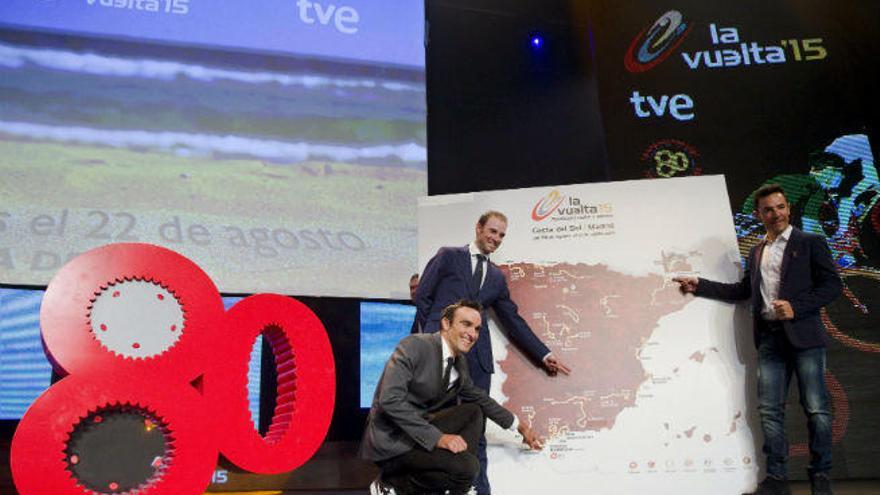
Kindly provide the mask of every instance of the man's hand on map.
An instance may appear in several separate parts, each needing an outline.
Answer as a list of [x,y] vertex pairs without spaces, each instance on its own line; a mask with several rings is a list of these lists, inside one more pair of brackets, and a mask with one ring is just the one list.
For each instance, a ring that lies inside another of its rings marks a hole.
[[551,376],[555,376],[559,373],[566,375],[570,375],[571,369],[554,355],[551,353],[544,358],[544,365]]
[[699,279],[695,277],[688,277],[678,276],[680,277],[675,277],[671,280],[679,284],[681,291],[686,294],[695,292],[699,283]]
[[794,317],[794,313],[793,309],[791,305],[788,301],[784,300],[775,300],[771,303],[776,316],[780,320],[792,320]]
[[524,422],[520,421],[517,428],[519,432],[523,437],[523,443],[529,446],[533,450],[543,450],[543,445],[537,434]]

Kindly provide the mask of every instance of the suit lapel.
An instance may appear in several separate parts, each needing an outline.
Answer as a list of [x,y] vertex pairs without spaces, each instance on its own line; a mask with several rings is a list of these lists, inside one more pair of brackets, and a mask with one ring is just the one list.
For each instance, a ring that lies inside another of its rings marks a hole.
[[443,391],[443,396],[441,403],[445,404],[455,399],[458,395],[462,386],[464,377],[466,372],[466,360],[463,355],[456,359],[454,366],[459,376],[453,384],[448,390]]
[[459,268],[464,277],[468,292],[469,297],[476,300],[479,293],[479,287],[475,286],[473,278],[473,273],[471,265],[471,255],[467,246],[462,250],[462,254],[459,258]]
[[444,363],[442,353],[442,345],[440,331],[430,334],[432,338],[433,349],[432,350],[434,359],[433,360],[434,363],[440,363],[436,365],[432,365],[431,374],[431,381],[436,382],[438,390],[442,389],[442,383],[444,367]]
[[455,364],[455,368],[459,375],[454,387],[453,387],[456,391],[460,387],[465,376],[468,376],[467,361],[465,355],[460,355],[456,360]]
[[[434,367],[437,371],[436,380],[438,404],[444,404],[450,400],[452,396],[457,394],[461,379],[457,380],[455,385],[447,390],[443,389],[443,374],[445,371],[445,362],[443,358],[442,347],[442,337],[440,332],[431,335],[436,336],[434,340],[435,344],[434,352],[436,357],[436,362],[440,364]],[[461,377],[460,369],[463,359],[457,359],[454,366],[457,371],[458,369]]]
[[491,261],[487,260],[485,266],[485,277],[482,286],[481,290],[489,287],[493,287],[496,282],[496,276],[501,274],[500,270],[496,270],[494,266]]
[[780,293],[779,297],[782,298],[782,288],[784,285],[785,275],[789,264],[792,258],[797,256],[798,246],[800,239],[799,232],[795,229],[793,227],[784,251],[780,271]]

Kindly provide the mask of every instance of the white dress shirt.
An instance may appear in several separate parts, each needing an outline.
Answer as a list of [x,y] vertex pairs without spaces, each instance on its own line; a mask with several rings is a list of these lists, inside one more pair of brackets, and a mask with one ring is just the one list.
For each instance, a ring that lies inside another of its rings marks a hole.
[[772,301],[779,299],[779,292],[781,277],[781,271],[783,255],[793,227],[790,224],[787,229],[777,236],[773,241],[769,241],[765,235],[764,245],[760,260],[761,279],[760,290],[763,302],[762,313],[763,320],[777,320],[778,318],[772,306]]
[[482,278],[480,284],[480,288],[485,280],[488,270],[489,256],[482,253],[476,246],[475,242],[471,242],[469,245],[469,249],[471,265],[471,272],[472,276],[476,269],[478,260],[477,255],[481,255],[485,257]]
[[[442,347],[442,355],[441,372],[441,376],[443,376],[448,358],[455,358],[445,338],[441,337]],[[458,380],[459,376],[457,369],[453,366],[451,370],[448,387],[449,385],[450,389],[457,380]]]

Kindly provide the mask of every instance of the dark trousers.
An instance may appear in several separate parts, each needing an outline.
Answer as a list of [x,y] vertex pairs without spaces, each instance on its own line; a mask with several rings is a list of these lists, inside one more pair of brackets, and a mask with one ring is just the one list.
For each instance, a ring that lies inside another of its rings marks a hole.
[[482,411],[477,404],[463,404],[450,407],[437,412],[428,421],[444,433],[461,435],[467,444],[467,450],[456,454],[438,447],[428,451],[418,446],[403,454],[378,463],[381,470],[383,482],[392,486],[399,495],[442,493],[448,490],[451,495],[467,493],[479,471],[479,463],[476,456],[478,441],[482,437],[485,423]]
[[[480,468],[477,476],[473,483],[476,489],[477,495],[491,495],[491,489],[488,478],[488,459],[486,450],[487,444],[485,436],[481,433],[479,441],[477,452]],[[492,374],[484,372],[481,366],[477,361],[474,353],[470,352],[467,355],[469,360],[468,363],[470,368],[472,381],[478,387],[489,393],[491,385],[491,380]],[[472,354],[475,357],[471,358]]]
[[824,379],[826,356],[825,347],[802,349],[794,348],[788,341],[779,323],[759,322],[758,343],[758,405],[764,437],[763,451],[767,459],[767,474],[782,479],[787,478],[787,465],[789,448],[784,427],[785,403],[792,374],[797,378],[801,405],[807,420],[809,436],[810,461],[808,469],[810,475],[829,472],[831,468],[832,432],[831,408]]

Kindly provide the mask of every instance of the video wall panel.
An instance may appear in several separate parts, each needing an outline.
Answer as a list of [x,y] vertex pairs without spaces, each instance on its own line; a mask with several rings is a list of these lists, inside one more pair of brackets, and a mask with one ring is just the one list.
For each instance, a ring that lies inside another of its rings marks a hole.
[[409,335],[415,316],[416,309],[414,305],[386,302],[361,302],[360,307],[360,408],[371,408],[374,393],[386,363],[400,340]]

